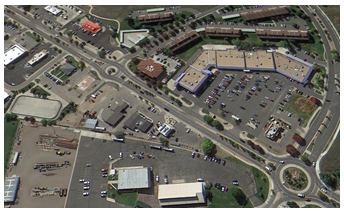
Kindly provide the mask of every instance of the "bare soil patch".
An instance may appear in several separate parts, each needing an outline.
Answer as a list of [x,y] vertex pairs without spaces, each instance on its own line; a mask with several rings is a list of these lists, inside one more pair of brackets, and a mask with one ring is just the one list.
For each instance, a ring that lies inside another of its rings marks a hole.
[[297,105],[300,110],[304,113],[309,114],[315,109],[315,104],[309,100],[305,98],[299,98],[295,101],[295,105]]

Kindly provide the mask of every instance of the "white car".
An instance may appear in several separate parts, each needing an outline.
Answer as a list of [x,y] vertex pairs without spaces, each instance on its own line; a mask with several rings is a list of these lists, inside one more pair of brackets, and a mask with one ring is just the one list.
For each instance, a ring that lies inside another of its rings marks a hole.
[[102,174],[102,177],[108,177],[108,174]]
[[89,185],[90,183],[90,181],[85,181],[84,183],[85,185]]
[[123,152],[120,152],[120,158],[123,158]]
[[314,161],[312,163],[314,168],[316,166],[316,162]]
[[86,180],[84,179],[79,179],[79,182],[84,182]]
[[113,159],[112,155],[109,155],[109,159],[112,160],[113,160]]
[[205,162],[208,158],[208,157],[207,154],[204,158]]
[[197,178],[196,180],[199,182],[203,182],[205,180],[202,178]]
[[157,175],[156,178],[156,182],[159,182],[159,175]]
[[129,156],[133,159],[131,160],[133,160],[136,158],[132,155]]
[[165,184],[168,184],[168,178],[164,178]]
[[102,193],[100,194],[107,194],[107,191],[105,190],[100,192]]
[[282,160],[278,162],[282,163],[280,164],[282,164],[286,163]]
[[288,117],[291,117],[292,114],[290,113],[289,112]]
[[88,196],[89,194],[89,192],[85,192],[84,191],[83,196]]
[[187,133],[189,133],[191,129],[187,129],[186,132]]
[[235,180],[231,183],[234,185],[239,185],[239,182],[236,180]]
[[89,190],[91,188],[88,186],[83,187],[84,190]]

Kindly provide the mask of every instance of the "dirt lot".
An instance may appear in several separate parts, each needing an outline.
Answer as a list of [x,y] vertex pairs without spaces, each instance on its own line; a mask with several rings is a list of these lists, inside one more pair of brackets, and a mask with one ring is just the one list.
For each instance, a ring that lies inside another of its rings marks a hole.
[[103,94],[98,91],[100,94],[95,100],[94,98],[95,103],[88,101],[84,102],[80,105],[79,105],[76,113],[71,113],[66,116],[61,122],[60,124],[63,125],[72,127],[76,128],[81,127],[85,124],[86,118],[83,118],[83,114],[87,109],[91,112],[95,110],[98,107],[102,105],[102,101],[106,99],[109,95],[114,93],[115,89],[111,86],[106,84],[99,89],[103,91]]
[[337,30],[338,31],[340,31],[340,5],[327,5],[326,7],[324,6],[320,6],[322,10],[323,10],[333,23]]
[[340,133],[339,133],[335,141],[331,147],[327,154],[321,161],[320,166],[321,172],[325,172],[337,169],[340,169]]
[[[39,134],[54,134],[65,137],[72,138],[79,138],[79,133],[63,130],[59,128],[47,127],[31,127],[24,122],[23,124],[23,128],[20,128],[22,140],[20,145],[14,145],[13,150],[21,152],[17,165],[13,167],[10,175],[16,175],[20,176],[20,187],[18,191],[18,204],[14,205],[15,208],[41,208],[45,207],[54,208],[63,208],[66,197],[59,197],[59,195],[51,196],[45,196],[42,198],[31,197],[31,192],[34,187],[47,187],[51,188],[55,187],[64,188],[68,188],[74,162],[76,150],[71,149],[59,148],[61,150],[66,151],[70,151],[71,155],[57,156],[54,149],[43,151],[40,146],[36,146],[36,142],[39,141]],[[40,163],[53,162],[64,163],[64,161],[68,161],[72,164],[69,166],[65,166],[59,169],[43,172],[39,172],[39,169],[34,170],[33,168],[35,163]]]

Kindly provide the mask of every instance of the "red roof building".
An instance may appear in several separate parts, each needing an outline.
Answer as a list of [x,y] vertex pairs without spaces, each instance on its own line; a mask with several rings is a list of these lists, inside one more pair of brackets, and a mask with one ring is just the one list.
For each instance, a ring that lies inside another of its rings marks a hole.
[[150,59],[146,59],[148,60],[143,60],[137,65],[137,69],[152,78],[157,78],[163,71],[163,66],[160,64],[155,63],[154,60]]
[[98,32],[101,28],[100,26],[91,22],[87,21],[86,22],[81,25],[81,26],[89,32],[91,32],[93,34]]

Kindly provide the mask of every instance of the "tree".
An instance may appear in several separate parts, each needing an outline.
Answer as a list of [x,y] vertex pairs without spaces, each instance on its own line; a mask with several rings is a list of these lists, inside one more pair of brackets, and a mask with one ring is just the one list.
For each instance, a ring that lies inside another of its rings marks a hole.
[[21,5],[21,6],[24,10],[25,12],[29,12],[31,8],[31,5]]
[[115,138],[120,138],[120,139],[124,138],[125,135],[123,131],[117,131],[113,134],[117,137]]
[[339,59],[339,55],[337,51],[333,49],[331,49],[331,52],[330,50],[333,60],[338,61]]
[[209,115],[205,115],[204,118],[205,121],[209,124],[211,124],[212,123],[214,119]]
[[237,38],[232,40],[231,39],[231,43],[236,46],[241,46],[241,40],[240,40]]
[[298,134],[295,133],[292,138],[293,138],[294,141],[303,146],[305,143],[304,139]]
[[285,40],[281,40],[279,43],[279,46],[285,48],[289,49],[290,47],[290,46],[289,42]]
[[202,144],[201,146],[205,155],[210,155],[212,152],[215,146],[213,142],[209,139],[205,139]]
[[299,25],[295,23],[291,23],[291,26],[297,29],[299,29]]
[[166,138],[160,137],[160,139],[159,139],[162,145],[167,146],[168,144],[168,140]]
[[216,129],[220,130],[220,131],[224,130],[224,125],[223,127],[222,123],[217,120],[214,120],[212,123],[213,126],[217,128]]
[[262,147],[259,146],[261,145],[255,145],[254,148],[256,150],[261,154],[265,154],[265,153]]
[[235,186],[233,186],[229,189],[229,193],[231,193],[236,200],[238,204],[242,206],[246,205],[247,201],[246,195],[245,194],[242,190]]
[[79,61],[79,66],[80,68],[84,68],[85,67],[85,63],[83,61]]
[[286,152],[288,152],[291,156],[295,157],[298,156],[299,152],[297,151],[295,147],[290,144],[286,146]]
[[101,50],[97,52],[98,56],[104,58],[106,54],[107,53],[103,50]]
[[176,99],[175,102],[176,102],[178,106],[182,106],[182,102],[178,99]]
[[30,120],[31,124],[34,124],[36,121],[34,117],[30,117]]
[[304,155],[302,155],[301,158],[302,161],[304,162],[308,161],[308,158]]
[[321,180],[326,184],[331,187],[334,188],[336,188],[337,183],[337,179],[330,174],[332,173],[326,172],[321,172],[320,175]]
[[44,117],[41,121],[42,125],[45,126],[47,125],[47,121]]

